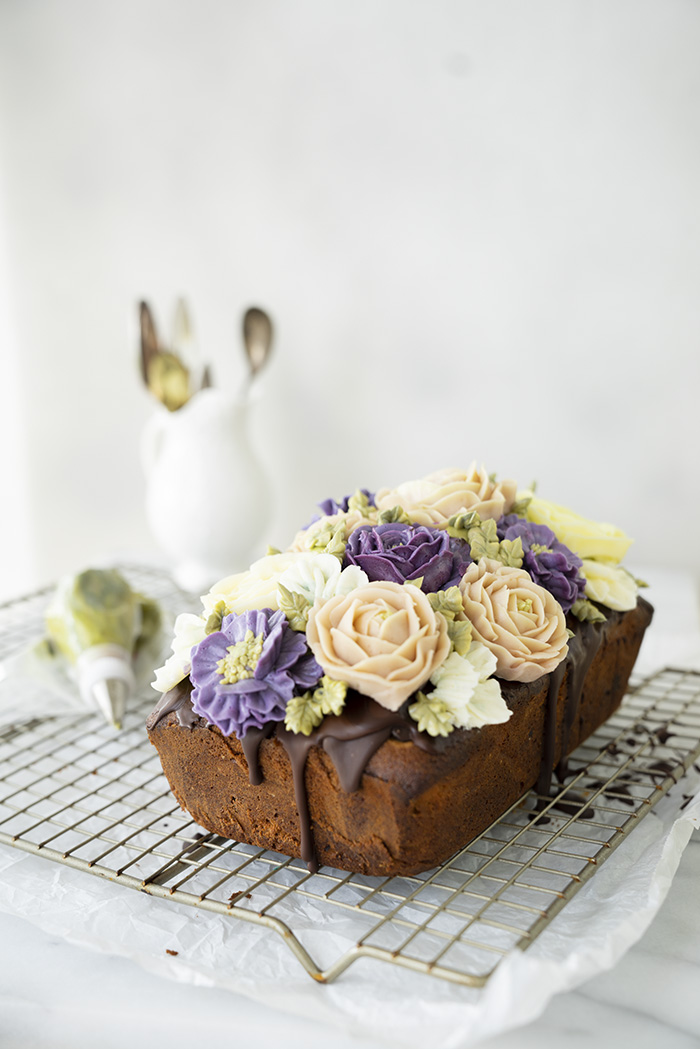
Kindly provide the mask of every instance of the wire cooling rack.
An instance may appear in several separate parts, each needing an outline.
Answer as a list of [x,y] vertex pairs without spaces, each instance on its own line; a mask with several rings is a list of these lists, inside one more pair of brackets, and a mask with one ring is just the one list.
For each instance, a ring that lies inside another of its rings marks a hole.
[[[667,669],[631,688],[620,709],[571,758],[567,780],[550,798],[529,793],[443,867],[412,877],[374,878],[323,868],[312,876],[300,860],[221,838],[200,829],[175,803],[143,725],[154,699],[146,694],[128,713],[120,733],[93,715],[36,718],[0,730],[0,842],[163,899],[188,904],[276,931],[313,979],[329,983],[360,957],[370,957],[466,986],[483,987],[502,959],[515,948],[526,949],[659,799],[697,762],[700,755],[700,674]],[[41,635],[47,595],[45,591],[0,607],[0,661]],[[351,919],[357,942],[323,970],[304,944],[304,931],[331,918]],[[183,597],[165,575],[152,569],[124,569],[136,586],[177,610]]]

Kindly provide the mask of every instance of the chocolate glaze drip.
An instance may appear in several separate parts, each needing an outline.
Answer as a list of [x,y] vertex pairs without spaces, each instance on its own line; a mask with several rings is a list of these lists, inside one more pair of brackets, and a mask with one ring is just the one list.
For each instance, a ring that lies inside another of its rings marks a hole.
[[163,718],[172,711],[176,712],[179,724],[183,727],[192,728],[198,719],[192,708],[191,697],[193,686],[189,678],[185,678],[162,696],[155,708],[149,716],[146,723],[148,729],[152,728]]
[[333,762],[342,789],[349,794],[359,789],[362,776],[371,757],[387,739],[395,733],[428,751],[439,749],[440,743],[420,732],[403,707],[395,712],[387,710],[368,697],[350,689],[343,712],[337,716],[329,716],[308,736],[291,733],[282,724],[277,727],[276,735],[288,754],[292,768],[296,802],[299,815],[302,857],[312,873],[318,869],[305,784],[305,771],[308,754],[314,745],[321,745]]
[[239,739],[247,762],[249,773],[249,781],[251,785],[258,786],[263,782],[263,778],[259,763],[259,748],[262,740],[271,736],[276,726],[274,721],[260,729],[256,728],[251,728]]

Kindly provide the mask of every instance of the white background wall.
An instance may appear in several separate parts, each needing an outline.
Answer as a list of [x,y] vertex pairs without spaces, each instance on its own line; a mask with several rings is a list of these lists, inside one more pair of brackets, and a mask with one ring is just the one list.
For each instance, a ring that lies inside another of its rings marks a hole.
[[74,0],[3,0],[0,8],[0,426],[5,484],[0,507],[0,591],[25,588],[112,552],[155,553],[144,517],[139,437],[153,406],[138,377],[135,303],[146,296],[165,327],[177,293],[188,295],[202,349],[220,385],[235,390],[245,373],[238,329],[243,310],[254,302],[269,308],[277,324],[276,351],[255,421],[255,440],[275,480],[279,498],[269,538],[283,544],[320,498],[477,460],[526,484],[537,477],[541,494],[620,525],[637,537],[634,562],[700,570],[698,474],[700,362],[700,5],[689,0],[453,0],[154,2]]

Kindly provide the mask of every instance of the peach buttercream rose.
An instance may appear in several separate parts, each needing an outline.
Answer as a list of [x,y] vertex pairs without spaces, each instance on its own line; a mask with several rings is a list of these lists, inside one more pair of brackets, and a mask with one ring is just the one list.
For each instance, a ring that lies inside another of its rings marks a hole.
[[517,485],[513,480],[492,481],[483,465],[479,468],[474,461],[467,471],[455,469],[445,469],[431,474],[422,479],[404,483],[393,489],[382,489],[375,494],[376,506],[381,510],[388,510],[399,504],[404,509],[413,523],[433,527],[444,528],[451,517],[462,512],[476,511],[482,519],[497,519],[509,512],[515,500]]
[[345,682],[390,710],[397,710],[406,699],[424,684],[449,654],[451,646],[444,617],[433,610],[425,594],[418,587],[378,580],[359,587],[346,596],[338,596],[314,605],[309,615],[307,640],[317,661],[328,677]]
[[497,677],[525,682],[533,681],[550,672],[564,659],[568,651],[568,636],[564,613],[555,598],[546,590],[534,582],[525,570],[507,567],[494,560],[484,558],[469,566],[460,583],[465,612],[472,625],[474,638],[487,646],[497,658]]

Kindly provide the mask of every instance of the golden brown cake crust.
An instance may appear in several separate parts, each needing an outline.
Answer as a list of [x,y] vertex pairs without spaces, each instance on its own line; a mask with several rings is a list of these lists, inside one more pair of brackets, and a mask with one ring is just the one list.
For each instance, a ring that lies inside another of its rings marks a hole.
[[[548,790],[552,769],[609,717],[621,701],[645,631],[652,617],[651,605],[640,599],[635,609],[625,613],[609,613],[605,624],[577,626],[571,649],[581,657],[568,659],[560,671],[528,684],[501,682],[503,695],[513,714],[508,722],[471,730],[459,730],[435,742],[413,728],[404,730],[386,715],[375,741],[386,735],[366,761],[354,752],[366,745],[367,735],[333,745],[333,718],[324,718],[324,730],[293,740],[282,726],[258,744],[260,783],[254,786],[244,748],[235,736],[228,737],[188,710],[188,725],[175,709],[164,715],[162,702],[146,723],[175,798],[199,825],[216,834],[312,861],[314,852],[320,864],[371,875],[417,874],[446,860],[488,826],[533,786]],[[353,761],[362,763],[359,789],[343,790]],[[367,698],[356,696],[355,708],[360,711]],[[308,804],[308,821],[299,809]],[[341,761],[343,747],[352,760]]]

